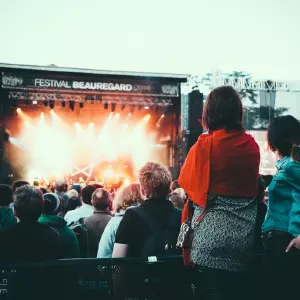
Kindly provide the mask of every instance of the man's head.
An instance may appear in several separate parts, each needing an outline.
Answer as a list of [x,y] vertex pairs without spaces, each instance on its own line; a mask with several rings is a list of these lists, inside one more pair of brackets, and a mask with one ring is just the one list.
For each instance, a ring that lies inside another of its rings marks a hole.
[[141,188],[142,194],[148,198],[152,197],[166,198],[169,192],[171,181],[172,180],[170,171],[166,168],[158,163],[148,162],[140,169],[139,174],[139,180]]
[[105,210],[109,208],[111,203],[111,195],[107,190],[103,188],[98,188],[100,189],[95,190],[92,196],[92,203],[96,210]]
[[46,214],[51,215],[49,214],[56,215],[60,212],[61,206],[61,201],[58,195],[54,193],[48,193],[44,195],[44,201],[45,199],[43,213]]
[[88,185],[82,189],[81,194],[81,201],[85,204],[91,205],[92,196],[94,192],[97,189],[94,186]]
[[174,180],[171,184],[170,188],[171,192],[172,192],[177,189],[181,187],[180,186],[178,182],[178,180]]
[[172,202],[173,206],[179,209],[183,209],[184,207],[184,201],[180,196],[176,195],[171,195],[170,200]]
[[15,192],[18,188],[26,185],[30,185],[28,181],[20,180],[19,181],[15,181],[12,185],[12,190],[14,194]]
[[65,184],[64,180],[57,180],[55,183],[55,188],[56,192],[60,192],[61,193],[65,191]]
[[0,206],[5,207],[7,207],[13,202],[12,189],[10,186],[2,184],[0,184]]
[[22,221],[32,222],[36,222],[42,213],[44,205],[44,199],[42,193],[37,189],[33,187],[29,186],[23,186],[18,188],[14,194],[14,208],[16,216]]

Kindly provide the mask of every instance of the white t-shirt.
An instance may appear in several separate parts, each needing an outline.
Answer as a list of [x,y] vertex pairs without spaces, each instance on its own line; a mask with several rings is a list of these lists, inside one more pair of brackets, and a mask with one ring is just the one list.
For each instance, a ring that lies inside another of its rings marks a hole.
[[86,204],[83,204],[82,206],[74,210],[67,212],[67,213],[64,218],[67,223],[67,225],[72,224],[70,223],[75,222],[82,218],[85,218],[90,216],[93,215],[94,211],[94,207],[90,205]]

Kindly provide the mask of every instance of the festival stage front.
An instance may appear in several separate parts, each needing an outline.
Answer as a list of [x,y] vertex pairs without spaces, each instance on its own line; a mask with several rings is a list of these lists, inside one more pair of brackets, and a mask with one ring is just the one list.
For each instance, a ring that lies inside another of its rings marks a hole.
[[180,75],[114,72],[74,69],[65,69],[54,67],[34,67],[10,65],[0,65],[1,75],[1,87],[0,91],[2,143],[1,160],[1,181],[6,183],[10,180],[25,179],[48,182],[63,176],[71,182],[93,181],[112,186],[136,180],[138,170],[147,160],[158,161],[169,167],[175,178],[179,170],[178,153],[181,143],[180,110],[180,89],[181,83],[185,82],[188,76]]

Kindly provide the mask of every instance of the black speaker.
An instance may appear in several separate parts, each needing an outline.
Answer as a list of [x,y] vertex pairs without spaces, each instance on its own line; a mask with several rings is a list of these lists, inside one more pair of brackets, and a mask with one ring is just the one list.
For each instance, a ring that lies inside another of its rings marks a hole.
[[191,147],[195,144],[198,139],[199,136],[203,133],[203,129],[201,121],[202,120],[203,104],[203,94],[198,90],[193,90],[193,91],[189,93],[188,104],[188,130],[186,136],[186,152],[188,152]]

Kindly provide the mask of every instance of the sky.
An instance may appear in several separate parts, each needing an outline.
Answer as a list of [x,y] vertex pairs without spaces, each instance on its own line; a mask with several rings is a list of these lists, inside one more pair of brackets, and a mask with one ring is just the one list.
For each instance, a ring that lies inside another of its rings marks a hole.
[[202,74],[218,69],[226,72],[239,71],[251,72],[256,78],[267,79],[300,80],[300,0],[211,0],[207,1],[201,0],[153,0],[149,1],[135,0],[120,1],[106,0],[0,0],[0,62],[36,65],[46,65],[53,64],[63,67],[74,67],[107,70],[136,71],[194,74]]

